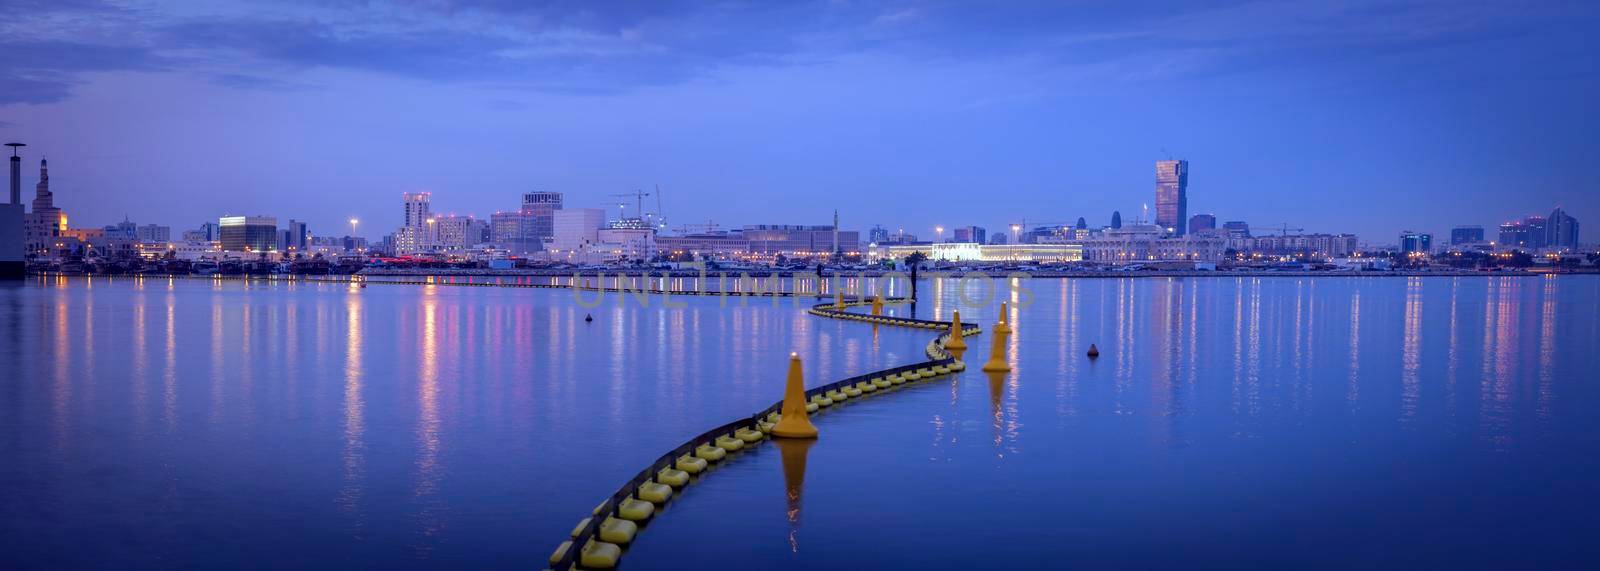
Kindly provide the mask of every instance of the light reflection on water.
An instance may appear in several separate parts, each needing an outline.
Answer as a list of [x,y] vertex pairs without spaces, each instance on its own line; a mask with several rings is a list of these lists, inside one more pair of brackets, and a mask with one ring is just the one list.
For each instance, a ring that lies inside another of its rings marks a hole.
[[[1304,552],[1344,554],[1349,544],[1373,547],[1350,564],[1388,563],[1388,556],[1445,557],[1451,548],[1482,563],[1540,546],[1573,553],[1572,533],[1595,528],[1576,508],[1597,498],[1582,476],[1596,468],[1594,443],[1600,278],[1180,279],[1025,280],[1026,290],[1001,290],[1018,333],[1005,341],[1013,372],[990,377],[975,371],[863,402],[818,419],[823,434],[796,475],[764,447],[729,465],[674,503],[628,555],[629,567],[903,565],[937,569],[997,563],[971,546],[1016,544],[1015,565],[1053,563],[1144,564],[1250,562],[1283,565]],[[675,297],[682,309],[617,301],[581,308],[566,291],[421,286],[50,278],[0,291],[0,360],[20,373],[0,387],[0,456],[21,470],[0,471],[8,511],[0,526],[24,566],[319,566],[354,561],[373,567],[501,567],[535,565],[593,504],[649,459],[708,425],[766,406],[781,393],[783,355],[799,351],[812,384],[919,358],[929,333],[807,317],[791,303]],[[947,319],[953,310],[989,329],[997,308],[960,306],[982,290],[952,280],[924,284],[919,316]],[[1387,541],[1414,529],[1431,529],[1428,546]],[[970,362],[986,359],[988,334],[971,340]],[[1463,530],[1501,531],[1519,530],[1495,544]],[[876,560],[876,553],[926,553],[927,559]],[[1029,530],[1049,530],[1049,541],[1016,541]],[[918,533],[855,534],[864,525]],[[1083,357],[1089,343],[1099,344],[1101,359]]]
[[[807,524],[796,536],[774,516],[787,508],[766,492],[781,474],[772,455],[757,453],[704,482],[657,520],[627,554],[630,569],[741,566],[784,569],[848,567],[942,569],[1034,567],[1563,566],[1595,558],[1591,537],[1599,528],[1585,508],[1600,499],[1587,474],[1600,467],[1595,408],[1600,278],[1509,278],[1072,280],[1033,283],[1038,303],[1016,316],[1011,372],[991,378],[974,371],[827,413],[816,421],[822,435],[810,452],[802,506]],[[1082,356],[1089,342],[1101,346],[1098,361]],[[993,314],[960,308],[986,326]]]

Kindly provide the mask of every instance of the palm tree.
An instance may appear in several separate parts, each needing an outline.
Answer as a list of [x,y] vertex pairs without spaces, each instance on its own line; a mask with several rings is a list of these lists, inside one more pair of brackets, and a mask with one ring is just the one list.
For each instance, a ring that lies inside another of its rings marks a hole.
[[909,268],[910,272],[911,288],[911,296],[912,300],[917,299],[917,281],[918,269],[921,263],[927,260],[927,256],[919,251],[914,251],[905,257],[904,262]]

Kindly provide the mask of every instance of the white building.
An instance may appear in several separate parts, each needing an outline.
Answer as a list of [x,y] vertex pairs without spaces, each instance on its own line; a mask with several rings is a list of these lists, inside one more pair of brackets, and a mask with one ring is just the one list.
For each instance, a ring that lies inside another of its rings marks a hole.
[[582,249],[585,245],[597,244],[599,231],[605,226],[605,213],[603,209],[587,208],[554,211],[552,250],[559,252],[570,252]]
[[404,224],[394,233],[396,254],[411,254],[425,251],[431,248],[433,235],[430,226],[433,219],[430,206],[431,192],[403,193],[404,213]]

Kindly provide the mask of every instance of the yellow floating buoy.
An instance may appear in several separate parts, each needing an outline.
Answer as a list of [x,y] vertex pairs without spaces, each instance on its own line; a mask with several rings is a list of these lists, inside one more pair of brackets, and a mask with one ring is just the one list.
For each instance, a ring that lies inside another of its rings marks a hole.
[[814,395],[808,404],[816,405],[824,407],[833,405],[833,400],[827,396],[823,395]]
[[653,482],[645,482],[638,487],[638,497],[644,500],[654,503],[664,503],[671,497],[673,492],[671,487],[665,484]]
[[1008,303],[1002,302],[1000,307],[999,320],[994,328],[994,332],[998,334],[1009,334],[1013,331],[1008,321]]
[[843,300],[843,291],[841,290],[835,292],[835,298],[834,309],[838,310],[842,310],[846,307]]
[[836,389],[827,392],[825,396],[834,403],[838,403],[847,400],[850,395],[846,394],[840,390]]
[[620,547],[614,544],[602,542],[589,541],[580,552],[579,563],[586,568],[606,569],[615,567],[620,559],[621,551]]
[[[805,407],[807,413],[813,413],[817,411],[820,407],[819,403],[813,402],[806,402]],[[770,432],[770,430],[767,431]]]
[[618,516],[624,519],[635,521],[641,521],[647,519],[653,515],[655,509],[654,504],[648,501],[644,501],[629,497],[620,504],[617,511]]
[[685,455],[678,458],[675,463],[675,467],[690,474],[698,474],[707,468],[708,462],[704,459]]
[[761,440],[766,436],[760,431],[751,429],[747,427],[737,429],[734,434],[735,437],[747,443],[753,443]]
[[556,551],[550,556],[549,561],[550,565],[554,565],[560,561],[565,555],[572,545],[572,541],[563,541],[558,547]]
[[892,385],[892,382],[885,378],[879,377],[881,378],[876,378],[871,381],[873,385],[879,388],[886,388]]
[[898,374],[891,374],[885,378],[892,384],[896,384],[896,385],[905,383],[906,379],[902,376]]
[[726,454],[725,450],[719,447],[714,447],[708,444],[703,444],[696,448],[695,455],[698,458],[709,461],[718,461],[724,458]]
[[951,371],[956,372],[963,371],[966,367],[965,363],[958,360],[952,362],[948,366]]
[[1005,358],[1005,340],[1007,336],[1003,335],[993,335],[991,345],[991,354],[989,359],[981,368],[982,371],[989,372],[1001,372],[1010,371],[1011,369]]
[[638,530],[638,525],[631,521],[608,517],[601,524],[598,528],[598,536],[605,542],[617,544],[623,544],[630,543],[634,538]]
[[771,433],[776,437],[785,438],[815,438],[819,435],[816,428],[809,420],[803,383],[802,364],[797,354],[792,353],[787,373],[785,395],[780,409],[781,417]]
[[853,387],[845,387],[841,390],[845,393],[844,394],[850,397],[858,397],[862,395],[863,391],[857,388]]
[[873,297],[872,304],[871,315],[878,316],[882,314],[883,308],[883,300],[881,295],[877,295]]
[[660,470],[655,477],[656,481],[675,487],[681,487],[685,485],[689,482],[689,474],[683,470],[667,467]]
[[921,378],[921,375],[915,371],[907,371],[900,373],[901,377],[909,381],[917,380]]
[[576,539],[582,531],[592,520],[592,518],[584,518],[574,527],[569,536]]
[[717,447],[726,451],[737,451],[743,448],[745,441],[725,435],[723,435],[716,438],[714,442]]
[[966,349],[967,345],[963,337],[962,327],[959,310],[952,311],[952,319],[950,327],[950,339],[943,344],[948,349],[959,350]]

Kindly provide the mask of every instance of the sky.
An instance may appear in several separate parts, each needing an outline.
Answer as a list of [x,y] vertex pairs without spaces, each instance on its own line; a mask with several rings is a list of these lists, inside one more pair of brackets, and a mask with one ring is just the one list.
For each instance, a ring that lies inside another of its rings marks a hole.
[[828,224],[836,208],[846,230],[882,225],[930,238],[938,226],[1072,223],[1080,216],[1099,227],[1118,209],[1128,221],[1154,202],[1154,161],[1170,157],[1190,160],[1189,211],[1269,227],[1355,233],[1371,244],[1392,244],[1401,229],[1444,233],[1457,224],[1493,225],[1560,206],[1600,233],[1597,122],[1600,5],[1593,2],[1244,2],[1191,0],[1171,2],[756,2],[440,0],[288,1],[5,0],[0,15],[0,139],[25,142],[24,199],[32,199],[38,157],[51,160],[51,187],[74,226],[100,226],[124,219],[188,229],[226,214],[263,214],[308,221],[313,235],[346,234],[353,216],[374,239],[402,223],[401,192],[431,191],[434,212],[479,215],[516,209],[523,191],[563,191],[567,206],[616,209],[619,192],[655,191],[669,225]]

